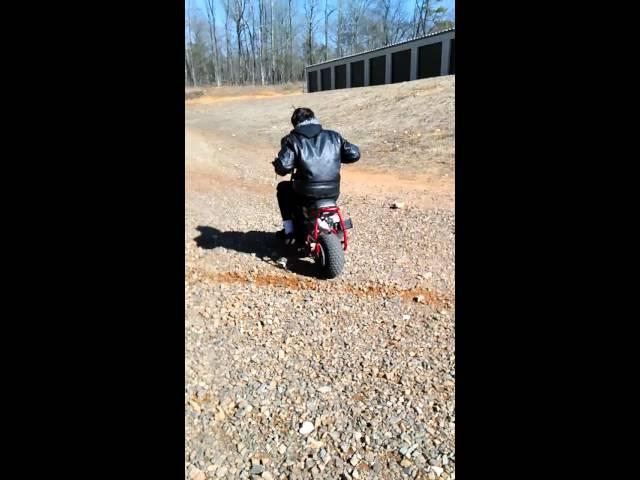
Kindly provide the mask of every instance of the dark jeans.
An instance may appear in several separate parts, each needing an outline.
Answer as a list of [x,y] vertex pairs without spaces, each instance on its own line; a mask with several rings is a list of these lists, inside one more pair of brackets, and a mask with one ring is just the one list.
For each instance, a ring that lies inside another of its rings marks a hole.
[[[284,220],[292,220],[295,213],[300,211],[301,208],[308,203],[311,199],[298,194],[293,190],[292,181],[282,181],[277,186],[277,198],[283,221]],[[333,197],[332,200],[337,201],[337,197]]]

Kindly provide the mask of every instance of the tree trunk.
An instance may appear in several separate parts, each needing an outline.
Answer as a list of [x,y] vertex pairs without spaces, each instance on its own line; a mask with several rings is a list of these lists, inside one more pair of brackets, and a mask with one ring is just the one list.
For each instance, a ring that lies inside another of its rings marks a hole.
[[288,78],[291,82],[293,78],[293,41],[292,18],[292,10],[291,8],[292,0],[289,0],[288,4],[289,6],[288,14],[289,24],[288,41],[289,39],[288,45],[289,69],[289,73]]
[[209,31],[211,39],[213,52],[212,61],[214,64],[214,73],[217,86],[221,86],[221,79],[219,55],[219,51],[217,41],[216,25],[215,10],[214,0],[206,0],[206,7],[207,15],[209,22]]
[[276,84],[276,69],[275,56],[274,31],[273,14],[274,4],[273,0],[271,0],[270,22],[271,24],[271,57],[272,63],[271,78],[272,84]]
[[417,37],[419,33],[422,16],[421,16],[423,1],[416,0],[415,5],[413,19],[413,37]]
[[312,25],[311,21],[309,21],[308,28],[308,43],[307,47],[308,49],[308,53],[307,64],[310,65],[313,63],[312,50]]
[[230,0],[225,0],[225,31],[226,51],[226,55],[227,75],[231,83],[235,83],[235,80],[232,65],[232,57],[230,36],[229,27],[230,5]]
[[234,20],[236,25],[236,29],[238,52],[238,76],[242,85],[246,79],[246,72],[242,67],[243,59],[242,36],[243,30],[244,12],[246,5],[246,0],[236,0],[236,6],[237,10],[233,13],[235,14]]
[[324,27],[324,61],[328,61],[328,36],[329,18],[331,14],[335,12],[335,9],[328,10],[328,0],[325,0],[324,18],[325,22]]
[[259,51],[258,49],[260,71],[261,85],[265,86],[265,76],[263,60],[264,38],[263,22],[264,16],[264,0],[259,0]]
[[324,12],[325,16],[324,35],[324,61],[327,61],[328,57],[328,15],[329,17],[328,8],[328,0],[325,0],[325,7]]
[[239,23],[236,23],[236,30],[237,40],[238,54],[237,71],[240,85],[244,83],[244,73],[242,67],[243,54],[241,38],[241,27]]
[[314,18],[315,0],[309,0],[308,6],[305,8],[307,17],[306,19],[307,23],[307,64],[309,65],[313,64],[313,24]]
[[192,81],[194,86],[197,86],[197,81],[193,59],[192,50],[192,44],[191,21],[191,1],[189,1],[187,5],[187,15],[188,35],[188,39],[187,43],[188,47],[188,61],[190,65],[191,71]]
[[357,45],[358,25],[358,18],[357,15],[354,19],[354,29],[353,33],[351,51],[350,53],[352,54],[356,53]]
[[338,58],[343,56],[342,53],[342,35],[343,21],[342,4],[342,0],[338,0],[338,20],[337,24],[336,45],[336,55]]
[[430,0],[424,0],[423,5],[424,3],[424,11],[422,27],[422,34],[426,36],[427,30],[427,26],[429,10],[429,6]]
[[384,9],[383,24],[384,40],[384,44],[387,45],[390,43],[390,34],[389,17],[391,5],[391,0],[384,0]]
[[256,58],[255,25],[255,19],[252,1],[249,6],[250,10],[251,22],[251,29],[247,23],[246,25],[250,41],[252,56],[251,74],[252,76],[252,84],[255,85],[257,65]]

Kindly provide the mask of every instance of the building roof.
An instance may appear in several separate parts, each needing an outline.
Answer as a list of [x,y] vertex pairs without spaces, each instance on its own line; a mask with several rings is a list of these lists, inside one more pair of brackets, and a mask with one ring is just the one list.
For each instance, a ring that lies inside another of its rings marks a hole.
[[316,67],[325,64],[338,61],[349,58],[377,51],[404,44],[409,43],[426,38],[454,31],[456,27],[442,30],[421,36],[387,45],[373,49],[366,50],[361,52],[325,61],[321,62],[312,65],[308,65],[304,68]]

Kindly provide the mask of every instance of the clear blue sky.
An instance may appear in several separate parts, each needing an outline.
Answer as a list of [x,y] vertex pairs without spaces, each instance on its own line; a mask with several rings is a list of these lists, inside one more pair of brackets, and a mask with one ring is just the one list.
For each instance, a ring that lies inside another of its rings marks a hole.
[[[224,10],[223,6],[224,0],[215,0],[216,12],[216,23],[221,24],[224,18]],[[455,16],[455,0],[443,0],[441,5],[448,9],[447,15],[448,17]],[[192,8],[197,8],[201,10],[203,15],[205,15],[205,0],[185,0],[185,9],[188,1],[191,1]],[[404,2],[406,11],[412,12],[415,5],[415,0],[403,0]],[[300,4],[300,9],[302,9],[302,0],[294,0],[294,4]],[[336,0],[329,0],[330,4],[335,3]],[[324,0],[319,0],[320,4],[324,5]]]

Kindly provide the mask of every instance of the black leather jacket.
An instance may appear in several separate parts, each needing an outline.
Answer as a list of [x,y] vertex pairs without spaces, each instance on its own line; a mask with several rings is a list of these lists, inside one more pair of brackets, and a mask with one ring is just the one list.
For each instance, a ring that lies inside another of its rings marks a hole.
[[296,193],[311,198],[337,198],[340,192],[340,171],[341,163],[353,163],[360,159],[360,152],[357,146],[349,143],[339,133],[329,130],[325,130],[318,124],[308,124],[297,127],[281,140],[281,149],[273,163],[276,173],[283,176],[294,171],[293,178],[293,189]]

